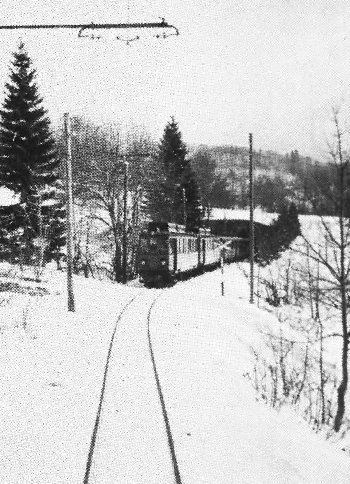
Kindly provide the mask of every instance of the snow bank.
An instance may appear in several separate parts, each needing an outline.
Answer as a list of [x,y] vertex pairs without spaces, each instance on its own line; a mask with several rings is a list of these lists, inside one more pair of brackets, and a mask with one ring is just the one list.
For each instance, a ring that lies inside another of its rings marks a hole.
[[[67,313],[64,275],[51,272],[42,284],[31,282],[32,286],[44,286],[47,292],[30,296],[28,292],[2,292],[3,298],[9,297],[1,309],[0,360],[2,371],[0,375],[2,426],[2,451],[0,459],[0,483],[82,483],[110,337],[120,308],[135,294],[140,293],[139,303],[131,309],[117,333],[116,345],[112,360],[112,367],[90,483],[157,484],[172,483],[171,464],[158,402],[154,397],[155,385],[147,352],[146,325],[143,317],[153,293],[146,289],[99,282],[75,277],[77,312]],[[236,264],[226,268],[225,297],[220,295],[220,271],[215,271],[167,289],[156,304],[150,326],[158,369],[170,420],[183,484],[272,483],[346,483],[350,472],[350,459],[313,434],[292,412],[284,411],[279,414],[256,400],[254,392],[243,375],[251,368],[250,346],[261,341],[260,330],[267,324],[277,324],[274,316],[249,304],[247,284]],[[8,265],[3,271],[0,281],[12,279]],[[19,302],[26,311],[10,315]],[[15,282],[28,286],[17,274]]]

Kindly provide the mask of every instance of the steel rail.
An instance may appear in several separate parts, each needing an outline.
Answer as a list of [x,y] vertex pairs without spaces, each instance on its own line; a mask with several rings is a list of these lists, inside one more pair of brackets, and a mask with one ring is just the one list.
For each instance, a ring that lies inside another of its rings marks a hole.
[[134,301],[143,291],[140,291],[130,299],[124,306],[121,310],[119,314],[112,333],[109,346],[105,367],[102,385],[100,393],[99,403],[92,434],[89,449],[85,472],[83,484],[88,484],[92,465],[94,452],[100,423],[102,408],[105,392],[109,367],[110,359],[117,329],[117,328],[123,315],[128,308]]
[[165,401],[156,365],[154,353],[152,345],[150,329],[150,325],[151,313],[155,304],[160,296],[159,294],[153,301],[149,309],[147,317],[147,330],[149,349],[151,357],[153,368],[155,378],[159,397],[162,410],[163,417],[165,425],[169,448],[173,467],[173,471],[175,479],[175,484],[182,484],[182,482],[179,468],[176,455],[174,441],[171,430],[168,414],[166,408]]

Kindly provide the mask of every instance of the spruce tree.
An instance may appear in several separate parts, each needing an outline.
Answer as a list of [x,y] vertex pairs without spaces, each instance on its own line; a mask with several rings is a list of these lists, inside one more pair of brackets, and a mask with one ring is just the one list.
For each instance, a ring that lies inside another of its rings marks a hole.
[[[19,247],[20,256],[28,263],[36,252],[35,246],[41,245],[45,242],[44,256],[46,260],[59,257],[64,240],[63,234],[64,228],[64,211],[58,177],[58,167],[59,161],[55,149],[55,142],[51,132],[49,119],[43,106],[36,82],[36,72],[22,42],[20,42],[18,49],[14,54],[10,69],[9,81],[5,86],[5,98],[0,114],[0,184],[20,194],[20,202],[21,210],[15,214],[15,221],[8,230],[12,232],[20,233],[15,245]],[[6,218],[2,221],[6,226]]]
[[159,145],[157,161],[158,162],[157,179],[152,181],[148,195],[147,208],[150,217],[155,220],[159,220],[186,225],[187,230],[198,231],[201,224],[201,206],[198,185],[196,181],[195,176],[187,156],[187,150],[185,145],[182,140],[182,136],[177,124],[173,118],[167,124],[165,128],[163,137]]

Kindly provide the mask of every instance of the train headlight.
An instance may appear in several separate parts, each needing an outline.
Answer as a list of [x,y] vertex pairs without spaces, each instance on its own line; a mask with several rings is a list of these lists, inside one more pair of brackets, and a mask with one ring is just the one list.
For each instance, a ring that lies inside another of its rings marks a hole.
[[162,259],[161,261],[161,265],[164,266],[166,265],[166,260]]

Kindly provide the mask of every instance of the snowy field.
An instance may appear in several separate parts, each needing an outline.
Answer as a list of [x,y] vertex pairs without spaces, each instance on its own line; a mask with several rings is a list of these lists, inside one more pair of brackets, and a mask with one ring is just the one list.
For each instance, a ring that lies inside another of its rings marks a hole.
[[0,329],[2,444],[0,471],[0,483],[12,483],[82,483],[98,404],[109,343],[120,310],[132,297],[137,296],[118,324],[110,364],[104,401],[89,482],[103,484],[170,484],[175,482],[167,439],[147,342],[147,312],[155,296],[159,295],[150,319],[150,332],[160,381],[169,418],[182,484],[279,483],[348,483],[350,473],[350,458],[314,433],[292,411],[284,409],[278,413],[256,399],[256,394],[244,374],[252,368],[251,346],[263,346],[260,331],[278,324],[273,314],[249,304],[247,283],[237,265],[226,267],[225,297],[220,294],[220,270],[183,282],[165,290],[147,290],[134,283],[128,287],[76,277],[75,284],[77,312],[67,313],[64,274],[48,270],[42,284],[28,280],[29,274],[17,272],[9,264],[0,267]]
[[[250,220],[250,214],[249,210],[243,209],[233,209],[211,208],[211,219],[218,220]],[[264,224],[269,225],[278,218],[278,213],[269,213],[258,207],[254,209],[254,221]]]

